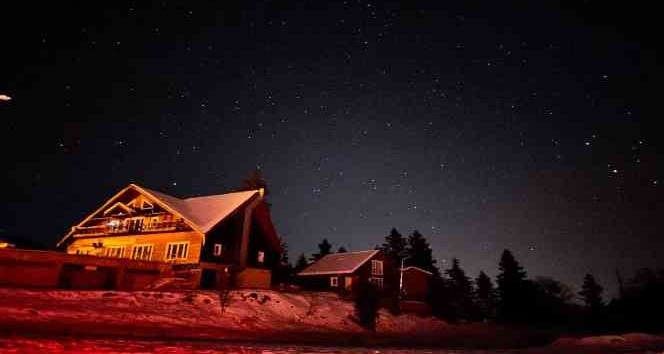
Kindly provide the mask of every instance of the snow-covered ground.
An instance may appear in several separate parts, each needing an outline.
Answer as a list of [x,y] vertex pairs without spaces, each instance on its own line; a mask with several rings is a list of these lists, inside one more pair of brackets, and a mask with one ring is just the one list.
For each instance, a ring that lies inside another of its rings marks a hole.
[[[120,327],[124,325],[151,327],[203,328],[220,330],[243,331],[277,330],[282,331],[327,331],[360,332],[365,331],[353,321],[353,305],[331,293],[303,292],[295,294],[264,290],[239,290],[229,292],[228,300],[224,302],[219,292],[201,291],[176,293],[160,292],[73,291],[50,290],[46,291],[0,288],[0,322],[22,322],[36,324],[69,323],[73,324],[90,323],[104,323],[106,327]],[[396,317],[381,309],[378,331],[389,333],[426,333],[447,328],[445,323],[434,318],[405,314]]]
[[[354,348],[335,345],[373,346],[378,345],[433,345],[437,346],[509,348],[546,345],[556,339],[549,333],[501,328],[479,324],[469,325],[449,325],[434,318],[405,314],[397,316],[381,310],[376,332],[369,332],[357,325],[353,318],[353,305],[334,294],[313,292],[285,293],[266,290],[239,290],[229,292],[226,301],[220,292],[206,291],[178,292],[139,292],[0,289],[0,352],[25,353],[29,352],[54,353],[86,352],[115,353],[139,352],[150,353],[183,353],[188,352],[209,353],[226,352],[249,353],[379,353],[547,353],[643,353],[647,352],[664,354],[664,337],[637,333],[583,338],[562,338],[545,347],[513,351],[477,351],[467,350],[439,351]],[[335,347],[310,347],[264,344],[269,343],[284,343],[333,344]],[[242,345],[205,341],[218,339],[242,341]],[[107,338],[92,339],[96,334]]]

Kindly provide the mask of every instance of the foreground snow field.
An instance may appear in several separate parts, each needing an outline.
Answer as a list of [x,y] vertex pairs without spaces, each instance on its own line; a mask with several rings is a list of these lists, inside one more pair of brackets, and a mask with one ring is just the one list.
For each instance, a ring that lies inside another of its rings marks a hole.
[[[231,291],[227,300],[223,300],[219,292],[202,291],[175,293],[157,292],[73,291],[42,291],[0,288],[0,321],[11,321],[36,323],[103,323],[106,327],[128,325],[168,327],[201,328],[235,331],[255,331],[259,334],[261,330],[297,331],[328,331],[361,332],[365,331],[352,320],[353,305],[330,293],[312,293],[306,292],[294,294],[263,290],[243,290]],[[407,314],[395,316],[381,309],[378,331],[386,333],[399,333],[424,334],[439,331],[447,327],[446,323],[431,317],[423,317]]]
[[[336,294],[311,292],[287,293],[265,290],[240,290],[228,292],[228,298],[214,291],[166,292],[138,292],[35,290],[0,288],[0,353],[73,353],[78,352],[97,353],[225,353],[429,353],[541,353],[548,354],[577,353],[651,353],[664,354],[664,337],[637,333],[583,338],[559,338],[549,332],[499,327],[482,324],[450,325],[434,318],[405,314],[397,316],[381,310],[376,332],[366,331],[354,322],[352,303],[339,299]],[[417,350],[387,349],[396,345],[402,347],[525,348],[521,350]],[[303,343],[322,346],[293,346],[282,343]],[[229,340],[246,344],[230,344]]]

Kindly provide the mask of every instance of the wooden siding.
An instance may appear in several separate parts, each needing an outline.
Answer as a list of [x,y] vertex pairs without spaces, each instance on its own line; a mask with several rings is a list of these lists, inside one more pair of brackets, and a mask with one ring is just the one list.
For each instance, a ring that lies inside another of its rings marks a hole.
[[[200,259],[201,249],[203,238],[201,234],[194,231],[187,232],[173,232],[146,234],[115,236],[98,237],[79,239],[74,240],[67,248],[67,254],[76,254],[77,249],[83,253],[92,250],[91,255],[103,256],[105,247],[121,246],[125,246],[125,249],[123,258],[131,258],[132,245],[143,244],[153,244],[151,261],[165,261],[166,251],[167,244],[173,242],[182,242],[189,241],[187,260],[179,260],[175,263],[183,264],[198,263]],[[97,244],[101,242],[103,244],[103,248],[94,248],[93,244]]]

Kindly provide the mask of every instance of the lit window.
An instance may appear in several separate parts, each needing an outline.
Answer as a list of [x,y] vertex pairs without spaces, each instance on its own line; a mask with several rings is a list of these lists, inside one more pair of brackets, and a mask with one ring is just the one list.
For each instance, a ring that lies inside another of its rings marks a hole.
[[104,257],[120,258],[124,257],[125,250],[125,246],[111,246],[109,247],[105,247],[104,252]]
[[371,274],[374,275],[383,275],[383,262],[379,260],[372,260],[371,265]]
[[168,261],[183,260],[187,259],[189,242],[178,242],[174,243],[168,243],[166,249],[165,260]]
[[338,277],[336,276],[332,276],[334,277],[330,277],[330,286],[333,287],[338,287]]
[[258,251],[258,254],[257,259],[258,263],[263,264],[265,260],[265,255],[264,251]]
[[132,253],[130,258],[136,260],[151,260],[153,245],[149,244],[140,244],[138,245],[134,245],[132,249]]
[[222,255],[222,244],[216,243],[218,244],[214,244],[213,255],[217,257]]

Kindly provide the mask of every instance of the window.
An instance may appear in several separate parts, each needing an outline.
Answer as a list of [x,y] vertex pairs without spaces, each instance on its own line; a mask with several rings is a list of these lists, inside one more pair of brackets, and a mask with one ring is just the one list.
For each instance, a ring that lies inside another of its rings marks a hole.
[[110,247],[105,247],[104,252],[104,257],[120,258],[124,257],[125,250],[125,246],[108,246]]
[[168,243],[166,249],[165,260],[169,261],[182,260],[186,259],[188,255],[188,250],[189,242],[178,242],[174,243]]
[[383,287],[383,278],[381,277],[371,277],[369,280],[370,282],[380,289],[384,288]]
[[257,261],[259,264],[263,264],[265,260],[265,255],[264,251],[258,251]]
[[149,210],[153,209],[153,205],[149,202],[145,200],[142,201],[141,209],[144,210]]
[[338,278],[337,276],[333,276],[331,277],[330,278],[330,286],[333,287],[338,287]]
[[139,245],[134,245],[132,249],[132,253],[130,258],[136,260],[151,260],[152,253],[153,249],[153,245],[149,244],[137,244]]
[[215,244],[214,245],[213,252],[213,256],[217,256],[218,257],[222,255],[222,244],[217,243]]
[[382,276],[383,274],[383,262],[379,260],[372,260],[371,263],[371,274],[374,275],[378,275]]

